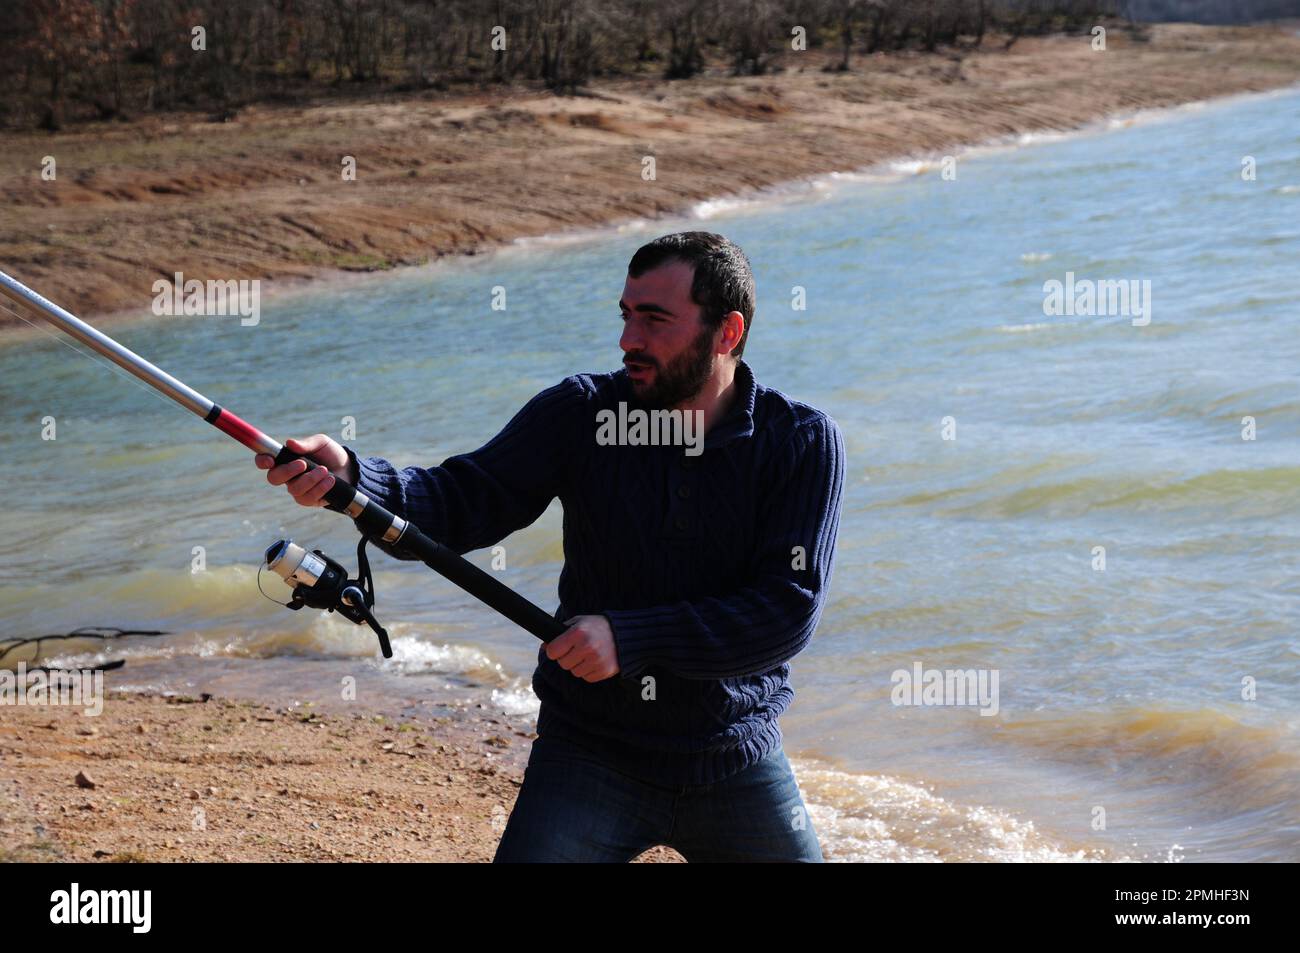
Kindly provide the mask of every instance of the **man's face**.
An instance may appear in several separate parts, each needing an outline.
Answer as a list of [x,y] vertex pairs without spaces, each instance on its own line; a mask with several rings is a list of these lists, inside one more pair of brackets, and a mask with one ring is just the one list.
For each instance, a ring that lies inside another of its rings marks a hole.
[[620,304],[624,325],[620,346],[625,353],[624,361],[636,398],[651,408],[667,409],[692,399],[700,392],[714,371],[717,332],[702,323],[699,306],[690,296],[694,266],[680,261],[670,261],[635,278],[628,275]]

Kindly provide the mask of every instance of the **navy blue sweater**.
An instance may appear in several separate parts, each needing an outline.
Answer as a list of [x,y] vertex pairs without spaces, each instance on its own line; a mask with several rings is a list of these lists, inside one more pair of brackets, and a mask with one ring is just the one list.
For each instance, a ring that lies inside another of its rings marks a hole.
[[459,554],[490,546],[537,519],[556,496],[562,501],[564,565],[560,575],[558,619],[601,613],[611,622],[621,672],[595,684],[573,676],[540,651],[532,685],[541,702],[537,732],[578,741],[627,774],[670,785],[715,783],[759,761],[782,741],[777,719],[793,699],[787,661],[808,644],[820,616],[831,575],[844,475],[844,444],[838,426],[826,414],[757,383],[747,363],[738,362],[733,407],[706,435],[702,453],[692,456],[681,446],[613,446],[597,443],[598,411],[639,408],[625,371],[571,376],[533,397],[498,435],[477,451],[451,457],[438,467],[396,469],[382,457],[357,457],[359,489]]

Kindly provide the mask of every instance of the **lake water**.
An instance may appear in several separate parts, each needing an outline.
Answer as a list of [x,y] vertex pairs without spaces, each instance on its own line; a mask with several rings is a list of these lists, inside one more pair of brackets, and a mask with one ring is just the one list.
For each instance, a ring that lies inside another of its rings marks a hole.
[[[618,367],[618,300],[629,255],[648,237],[690,226],[722,231],[746,248],[758,278],[759,304],[746,356],[761,381],[827,410],[842,426],[850,456],[832,595],[815,639],[792,665],[796,700],[781,724],[828,858],[845,859],[1300,860],[1300,268],[1300,93],[1290,91],[1111,121],[1070,136],[1040,136],[960,155],[952,181],[936,156],[808,182],[776,195],[701,205],[694,216],[534,242],[481,257],[285,293],[267,303],[255,328],[231,318],[149,318],[113,334],[163,368],[281,439],[355,423],[358,452],[426,466],[486,442],[532,394],[574,372]],[[536,642],[424,568],[375,555],[380,616],[395,636],[396,659],[380,661],[370,632],[311,611],[290,614],[257,594],[257,563],[269,542],[288,535],[354,566],[355,533],[347,519],[294,507],[237,446],[155,394],[47,339],[0,346],[0,479],[11,488],[0,545],[0,638],[60,632],[87,625],[163,628],[176,634],[109,647],[72,643],[62,659],[127,658],[109,685],[227,692],[283,701],[336,698],[341,674],[356,675],[363,704],[409,707],[449,698],[529,714]],[[999,711],[891,704],[892,672],[924,668],[998,671]],[[559,504],[507,542],[503,580],[550,610],[561,564]],[[1044,282],[1077,279],[1150,281],[1150,318],[1044,314]],[[57,419],[57,441],[39,439],[45,416]],[[490,309],[496,285],[507,288],[507,310]],[[277,578],[262,576],[268,595],[287,597]],[[791,308],[794,287],[806,288],[806,310]],[[203,546],[206,569],[192,573],[194,546]],[[1255,180],[1241,177],[1245,156],[1255,158]]]

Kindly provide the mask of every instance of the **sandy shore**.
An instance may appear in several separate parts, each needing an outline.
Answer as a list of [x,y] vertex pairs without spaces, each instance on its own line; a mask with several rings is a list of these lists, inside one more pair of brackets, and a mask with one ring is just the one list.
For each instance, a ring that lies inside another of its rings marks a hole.
[[[673,84],[648,78],[600,82],[589,96],[563,98],[527,91],[401,96],[308,106],[246,108],[233,122],[213,123],[194,116],[150,116],[128,124],[100,124],[58,134],[6,133],[0,155],[0,266],[83,317],[147,309],[158,277],[270,279],[273,283],[420,263],[445,255],[473,253],[516,238],[682,211],[695,202],[913,153],[938,151],[1020,132],[1072,128],[1103,115],[1288,85],[1300,81],[1300,37],[1291,29],[1163,25],[1141,43],[1112,28],[1105,53],[1092,51],[1088,35],[1024,39],[1005,52],[995,38],[981,52],[879,55],[858,59],[851,74],[822,73],[823,53],[786,54],[786,72],[756,79],[715,75]],[[43,182],[39,173],[44,156],[56,159],[57,180]],[[342,156],[356,157],[356,181],[343,181]],[[642,180],[642,157],[655,156],[657,180]],[[0,327],[17,322],[0,311]]]
[[[323,713],[309,707],[277,708],[221,698],[197,699],[108,693],[102,714],[91,717],[69,707],[5,707],[0,710],[0,861],[490,861],[521,781],[533,734],[524,720],[489,714],[425,721],[389,718],[359,712]],[[640,861],[680,861],[676,853],[659,847],[641,856]]]

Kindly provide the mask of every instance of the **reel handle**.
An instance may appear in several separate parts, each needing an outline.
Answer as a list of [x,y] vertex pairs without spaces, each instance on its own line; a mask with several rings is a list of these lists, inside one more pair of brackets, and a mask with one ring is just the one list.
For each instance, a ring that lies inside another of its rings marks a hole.
[[354,622],[365,621],[376,634],[380,644],[382,654],[384,658],[392,658],[393,654],[387,631],[380,625],[367,605],[365,599],[365,594],[357,585],[349,585],[343,590],[342,597],[346,604],[353,610],[347,614]]

